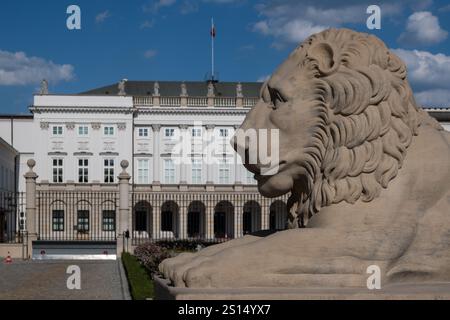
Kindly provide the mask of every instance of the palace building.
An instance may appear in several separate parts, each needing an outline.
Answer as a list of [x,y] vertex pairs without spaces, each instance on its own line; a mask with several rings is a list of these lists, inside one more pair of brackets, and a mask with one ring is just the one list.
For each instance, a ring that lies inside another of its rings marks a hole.
[[[22,248],[22,256],[37,256],[51,252],[51,244],[68,242],[117,243],[117,251],[129,250],[142,242],[164,240],[182,240],[223,241],[261,230],[278,230],[285,229],[287,196],[270,200],[259,195],[254,178],[241,164],[229,142],[235,131],[258,100],[261,83],[214,82],[136,81],[123,80],[116,84],[73,95],[49,94],[44,81],[40,93],[35,95],[30,115],[0,115],[1,181],[4,203],[10,202],[9,206],[0,207],[0,220],[9,222],[1,224],[0,242],[28,244],[26,250]],[[426,109],[450,131],[450,110],[444,109]]]

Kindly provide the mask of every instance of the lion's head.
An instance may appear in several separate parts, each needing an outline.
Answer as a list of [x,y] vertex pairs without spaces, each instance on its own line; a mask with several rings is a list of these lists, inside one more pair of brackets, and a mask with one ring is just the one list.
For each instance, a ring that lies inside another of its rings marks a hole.
[[[422,121],[429,121],[426,114],[417,107],[407,77],[405,64],[375,36],[344,29],[330,29],[312,36],[297,48],[262,87],[260,101],[249,113],[241,128],[244,132],[248,129],[279,129],[279,173],[269,176],[260,175],[261,164],[245,164],[246,168],[254,173],[261,193],[272,197],[291,192],[290,202],[291,210],[289,221],[292,228],[304,222],[323,207],[343,201],[353,203],[359,200],[370,201],[379,195],[382,188],[386,188],[391,180],[395,178],[406,156],[407,150]],[[244,146],[243,150],[248,150],[248,146]]]

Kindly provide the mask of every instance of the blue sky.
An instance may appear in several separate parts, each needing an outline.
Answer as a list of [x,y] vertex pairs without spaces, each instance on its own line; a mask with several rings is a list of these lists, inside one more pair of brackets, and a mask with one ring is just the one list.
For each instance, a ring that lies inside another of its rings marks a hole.
[[[210,67],[210,18],[214,17],[217,31],[216,46],[216,68],[219,72],[221,81],[254,81],[262,79],[271,73],[304,38],[313,33],[329,27],[346,27],[376,34],[405,60],[409,69],[409,78],[419,102],[428,105],[450,105],[450,1],[429,0],[369,1],[352,0],[344,1],[318,0],[136,0],[121,1],[103,0],[50,0],[32,1],[3,1],[0,5],[0,113],[25,113],[42,78],[49,79],[51,93],[75,93],[116,82],[123,78],[134,80],[203,80]],[[378,4],[381,8],[383,29],[373,31],[366,29],[366,9],[369,4]],[[81,30],[71,31],[66,28],[66,8],[74,3],[81,8]]]

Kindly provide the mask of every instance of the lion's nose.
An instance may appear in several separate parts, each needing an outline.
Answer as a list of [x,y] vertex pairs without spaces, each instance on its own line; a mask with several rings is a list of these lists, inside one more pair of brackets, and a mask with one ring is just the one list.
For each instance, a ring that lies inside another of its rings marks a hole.
[[236,152],[244,159],[247,157],[248,151],[250,147],[249,145],[249,141],[248,137],[244,136],[238,136],[243,134],[242,130],[238,130],[231,139],[230,143]]
[[236,134],[231,138],[230,143],[231,145],[235,151],[238,151],[239,147],[238,149],[238,140],[236,136]]

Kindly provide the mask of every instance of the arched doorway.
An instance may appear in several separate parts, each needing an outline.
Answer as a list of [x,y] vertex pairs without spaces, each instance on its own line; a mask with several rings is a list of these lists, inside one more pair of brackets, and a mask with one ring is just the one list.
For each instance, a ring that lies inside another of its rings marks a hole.
[[284,230],[286,229],[287,219],[287,206],[285,202],[281,200],[277,200],[272,203],[270,207],[270,220],[269,224],[270,230]]
[[162,240],[174,238],[178,238],[179,234],[179,207],[177,203],[173,201],[166,201],[161,207],[161,222],[160,227]]
[[251,200],[253,201],[249,201],[244,204],[243,213],[243,233],[244,235],[261,230],[261,207],[257,201]]
[[226,239],[234,237],[234,206],[228,201],[221,201],[215,206],[214,215],[214,234],[216,238],[221,239]]
[[146,201],[140,201],[135,204],[132,224],[133,226],[133,238],[148,238],[153,237],[153,210],[151,205]]
[[187,233],[189,238],[203,238],[205,235],[205,215],[206,209],[204,204],[200,201],[194,201],[189,204],[188,210],[187,225]]

